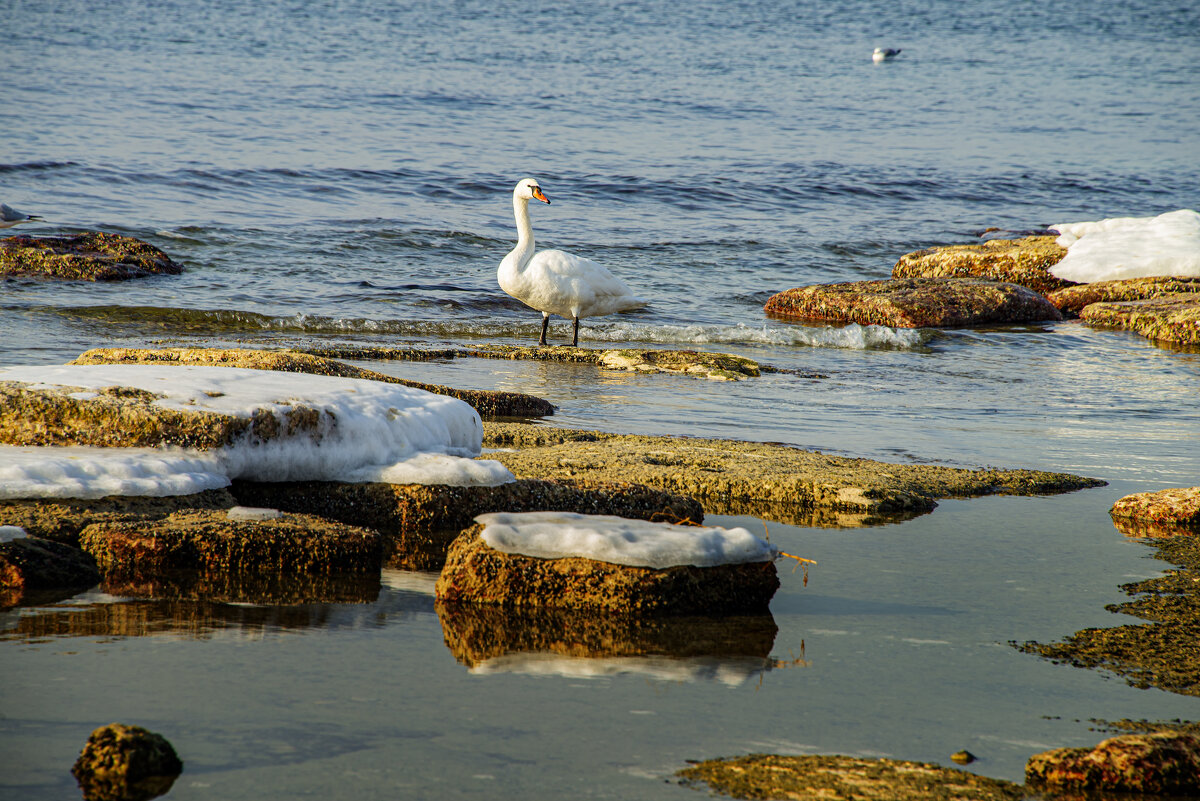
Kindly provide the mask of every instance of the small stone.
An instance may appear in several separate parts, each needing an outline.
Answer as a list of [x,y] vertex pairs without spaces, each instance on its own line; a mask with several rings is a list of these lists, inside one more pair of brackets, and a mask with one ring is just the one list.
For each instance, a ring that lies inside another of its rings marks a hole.
[[950,757],[953,761],[959,764],[969,764],[976,761],[977,757],[970,752],[964,749],[955,753]]
[[1026,780],[1030,786],[1086,791],[1190,796],[1200,792],[1200,735],[1174,732],[1124,735],[1105,740],[1094,748],[1060,748],[1034,755],[1027,761]]
[[113,723],[93,731],[72,769],[86,801],[146,801],[169,791],[174,781],[182,773],[183,766],[174,749],[165,738],[142,727]]

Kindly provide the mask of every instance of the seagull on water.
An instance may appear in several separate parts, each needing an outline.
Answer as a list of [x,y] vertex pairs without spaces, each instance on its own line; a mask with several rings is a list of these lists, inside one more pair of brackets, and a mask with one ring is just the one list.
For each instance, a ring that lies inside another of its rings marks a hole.
[[9,228],[24,222],[41,220],[41,216],[27,214],[20,212],[6,204],[0,203],[0,229]]
[[873,62],[878,63],[893,58],[901,52],[901,49],[884,48],[876,47],[873,52],[872,58]]

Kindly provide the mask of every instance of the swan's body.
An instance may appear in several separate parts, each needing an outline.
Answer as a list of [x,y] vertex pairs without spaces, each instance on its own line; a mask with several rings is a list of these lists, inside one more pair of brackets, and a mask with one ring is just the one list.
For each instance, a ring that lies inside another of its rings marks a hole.
[[577,345],[580,318],[605,315],[646,305],[628,286],[597,262],[557,250],[546,250],[534,253],[535,245],[528,207],[529,200],[534,198],[549,203],[535,179],[525,179],[517,184],[513,194],[513,203],[518,235],[517,245],[501,262],[497,275],[498,284],[508,294],[544,314],[539,344],[545,345],[550,314],[555,314],[573,320],[573,345]]
[[901,49],[883,48],[876,47],[873,52],[872,58],[875,63],[878,63],[893,58],[901,52]]
[[5,204],[0,203],[0,229],[9,228],[24,222],[41,220],[41,217],[20,212]]

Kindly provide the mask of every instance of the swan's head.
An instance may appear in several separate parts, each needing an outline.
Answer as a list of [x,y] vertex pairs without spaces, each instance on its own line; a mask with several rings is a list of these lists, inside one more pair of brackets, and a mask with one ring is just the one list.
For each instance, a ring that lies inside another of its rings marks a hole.
[[522,200],[536,199],[548,204],[551,203],[543,193],[537,180],[532,178],[527,178],[520,181],[517,185],[514,191],[514,197]]

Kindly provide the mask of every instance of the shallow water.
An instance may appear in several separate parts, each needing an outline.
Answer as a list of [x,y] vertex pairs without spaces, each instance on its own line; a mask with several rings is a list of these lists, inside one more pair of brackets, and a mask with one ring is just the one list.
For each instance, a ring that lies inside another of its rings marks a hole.
[[[651,302],[644,310],[584,322],[580,343],[717,349],[826,377],[771,374],[733,384],[552,364],[479,360],[365,365],[416,380],[541,394],[559,407],[550,425],[779,441],[872,459],[1046,468],[1105,478],[1110,486],[1059,497],[944,501],[933,514],[876,529],[809,529],[765,522],[773,542],[819,561],[807,583],[788,572],[772,605],[775,639],[740,653],[607,655],[572,661],[511,655],[469,670],[448,649],[426,576],[391,572],[373,603],[264,607],[78,596],[69,607],[2,612],[0,660],[9,676],[0,710],[0,786],[4,794],[46,799],[72,794],[69,767],[92,728],[120,719],[166,734],[187,765],[170,798],[694,797],[666,779],[687,760],[758,751],[871,754],[946,762],[961,747],[983,757],[967,769],[1017,781],[1031,752],[1099,740],[1088,719],[1200,717],[1200,702],[1044,661],[1005,645],[1120,622],[1102,606],[1123,599],[1117,585],[1164,567],[1114,530],[1105,510],[1123,493],[1200,483],[1200,356],[1070,322],[945,332],[803,326],[764,318],[760,307],[772,292],[808,283],[886,277],[899,254],[933,244],[974,241],[977,231],[1197,208],[1200,11],[1186,4],[1149,0],[1078,11],[1072,3],[718,4],[532,4],[224,3],[20,4],[6,46],[0,200],[49,219],[35,234],[97,228],[147,238],[186,265],[184,275],[95,287],[11,280],[0,283],[0,362],[58,364],[93,346],[151,344],[450,344],[533,341],[540,319],[497,288],[494,269],[512,243],[511,185],[536,174],[553,203],[533,210],[538,242],[600,259]],[[894,63],[872,64],[874,45],[904,48]],[[756,519],[714,517],[710,522],[764,527]]]

